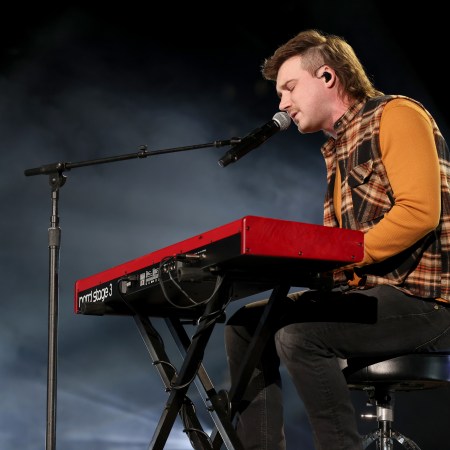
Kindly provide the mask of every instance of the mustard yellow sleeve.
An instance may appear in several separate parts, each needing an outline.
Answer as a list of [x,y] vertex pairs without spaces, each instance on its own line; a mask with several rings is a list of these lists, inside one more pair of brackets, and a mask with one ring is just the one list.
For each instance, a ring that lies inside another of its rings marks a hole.
[[395,99],[386,105],[382,114],[380,129],[380,141],[382,158],[391,184],[395,200],[395,204],[379,223],[365,234],[365,255],[362,265],[379,262],[408,248],[438,225],[440,216],[440,181],[439,162],[431,122],[423,110],[413,102],[403,99]]

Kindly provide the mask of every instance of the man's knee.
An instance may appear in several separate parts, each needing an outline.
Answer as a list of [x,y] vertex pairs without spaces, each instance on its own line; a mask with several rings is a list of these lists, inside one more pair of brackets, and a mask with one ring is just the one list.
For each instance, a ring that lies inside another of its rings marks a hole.
[[298,358],[303,354],[312,351],[317,345],[314,338],[315,334],[315,324],[307,322],[300,322],[287,325],[278,330],[275,335],[275,344],[278,354],[282,360],[289,360]]

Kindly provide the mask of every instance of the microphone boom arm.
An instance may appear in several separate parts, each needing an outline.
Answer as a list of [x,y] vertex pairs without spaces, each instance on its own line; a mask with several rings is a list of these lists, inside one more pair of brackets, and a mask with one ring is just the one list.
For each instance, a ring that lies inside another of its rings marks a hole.
[[214,147],[216,148],[225,146],[236,145],[240,143],[243,139],[234,137],[228,140],[222,140],[214,141],[209,143],[165,149],[160,150],[148,151],[146,145],[141,146],[138,152],[134,153],[83,161],[79,162],[60,162],[49,164],[34,168],[24,170],[25,176],[46,175],[44,174],[60,173],[67,171],[73,168],[95,165],[119,161],[137,158],[144,158],[161,154],[185,151],[202,148]]

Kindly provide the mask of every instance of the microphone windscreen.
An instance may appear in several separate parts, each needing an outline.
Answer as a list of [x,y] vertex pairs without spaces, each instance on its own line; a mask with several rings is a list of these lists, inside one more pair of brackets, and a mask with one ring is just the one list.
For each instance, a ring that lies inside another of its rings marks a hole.
[[281,130],[283,131],[287,129],[291,123],[291,119],[288,113],[284,112],[277,112],[273,117],[272,119],[278,123]]

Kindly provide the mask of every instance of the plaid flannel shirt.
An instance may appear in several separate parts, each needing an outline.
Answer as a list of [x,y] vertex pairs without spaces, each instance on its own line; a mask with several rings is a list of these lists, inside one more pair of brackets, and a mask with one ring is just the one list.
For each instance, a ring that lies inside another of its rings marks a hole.
[[[413,245],[399,254],[381,262],[359,268],[358,275],[364,275],[364,288],[371,287],[380,284],[389,284],[407,293],[424,298],[450,298],[450,158],[449,149],[434,119],[422,105],[413,99],[398,95],[376,97],[354,104],[335,124],[337,138],[328,138],[321,150],[325,160],[328,186],[324,204],[324,226],[339,226],[334,212],[333,193],[337,160],[341,176],[342,203],[341,210],[343,228],[356,229],[365,232],[377,224],[395,203],[394,195],[381,156],[379,137],[381,115],[387,102],[395,98],[405,98],[418,104],[428,115],[432,124],[440,166],[441,188],[441,217],[438,227]],[[337,271],[334,276],[336,284],[346,283],[345,273]]]

